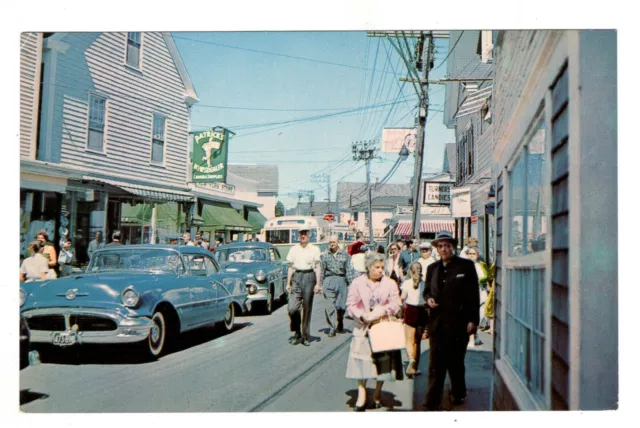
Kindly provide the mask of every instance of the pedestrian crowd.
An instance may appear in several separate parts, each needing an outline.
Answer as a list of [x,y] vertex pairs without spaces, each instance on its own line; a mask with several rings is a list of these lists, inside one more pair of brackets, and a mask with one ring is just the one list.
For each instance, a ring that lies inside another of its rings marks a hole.
[[[419,364],[422,340],[429,339],[428,389],[425,406],[426,410],[440,410],[446,373],[450,378],[452,403],[456,405],[464,403],[467,394],[464,361],[467,348],[482,344],[477,335],[478,329],[489,330],[493,316],[493,290],[490,272],[480,254],[477,239],[468,238],[463,249],[456,255],[457,240],[447,231],[440,232],[432,242],[419,242],[415,239],[393,242],[388,247],[367,245],[361,233],[357,234],[356,241],[345,250],[340,248],[337,236],[330,236],[328,251],[322,253],[316,245],[309,243],[309,230],[300,230],[300,243],[292,247],[287,257],[288,265],[287,290],[290,296],[288,304],[292,345],[311,346],[310,323],[314,297],[322,295],[329,303],[325,313],[327,337],[348,332],[344,327],[344,317],[354,320],[345,378],[356,380],[358,395],[353,410],[362,411],[369,407],[380,408],[384,382],[401,380],[421,375]],[[375,381],[373,403],[367,403],[366,385],[368,380]],[[401,352],[404,348],[409,358],[408,367],[403,368]]]

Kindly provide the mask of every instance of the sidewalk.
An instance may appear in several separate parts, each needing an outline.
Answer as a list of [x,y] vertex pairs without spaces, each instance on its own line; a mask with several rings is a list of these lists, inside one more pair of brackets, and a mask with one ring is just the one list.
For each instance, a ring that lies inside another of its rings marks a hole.
[[[480,332],[479,336],[483,344],[479,346],[468,348],[465,359],[467,392],[467,398],[465,404],[460,406],[452,406],[449,396],[449,383],[448,376],[445,384],[442,405],[445,410],[454,411],[488,411],[490,407],[490,398],[492,378],[492,338],[488,333]],[[428,340],[422,342],[422,350],[419,368],[423,374],[413,379],[406,379],[401,382],[389,382],[385,383],[384,389],[395,396],[395,401],[403,404],[394,408],[393,411],[409,411],[421,410],[424,403],[427,390],[428,358],[429,358]],[[407,360],[406,355],[403,351],[403,359]],[[387,411],[384,408],[376,411]],[[409,361],[404,361],[406,366]]]

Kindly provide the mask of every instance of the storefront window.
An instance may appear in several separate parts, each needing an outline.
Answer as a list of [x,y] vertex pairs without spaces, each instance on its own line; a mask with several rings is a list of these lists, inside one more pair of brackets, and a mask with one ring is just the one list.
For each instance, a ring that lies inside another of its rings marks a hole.
[[29,191],[21,191],[20,217],[20,254],[26,257],[28,243],[34,241],[38,232],[43,230],[49,235],[49,241],[55,245],[58,251],[58,243],[60,236],[58,232],[58,217],[60,213],[61,205],[61,194],[53,192]]
[[110,242],[110,237],[105,236],[106,209],[107,193],[102,191],[88,189],[83,191],[68,192],[66,204],[70,211],[70,226],[69,230],[75,251],[76,260],[81,265],[89,262],[89,256],[88,251],[89,243],[94,240],[97,232],[102,232],[102,244]]

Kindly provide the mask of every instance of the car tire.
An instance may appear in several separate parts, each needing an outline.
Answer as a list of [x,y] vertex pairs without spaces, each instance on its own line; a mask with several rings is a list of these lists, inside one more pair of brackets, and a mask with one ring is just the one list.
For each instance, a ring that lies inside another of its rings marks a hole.
[[153,359],[159,358],[167,348],[167,338],[168,324],[165,315],[160,311],[156,311],[151,318],[153,325],[150,331],[149,336],[146,342],[147,354]]
[[273,309],[274,301],[273,288],[270,288],[270,293],[268,298],[264,306],[264,313],[265,315],[269,315],[272,313]]
[[230,332],[232,331],[234,327],[235,317],[235,308],[232,302],[228,306],[228,310],[223,321],[223,323],[225,331]]

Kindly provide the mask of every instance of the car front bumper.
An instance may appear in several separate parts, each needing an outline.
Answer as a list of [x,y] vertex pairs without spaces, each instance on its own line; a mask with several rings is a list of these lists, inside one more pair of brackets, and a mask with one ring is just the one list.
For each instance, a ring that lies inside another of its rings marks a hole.
[[[22,313],[30,327],[30,343],[42,343],[53,344],[56,336],[60,334],[75,334],[77,344],[111,344],[140,342],[148,338],[153,323],[149,317],[131,317],[114,310],[91,308],[52,308],[32,309]],[[88,319],[94,322],[93,327],[87,320],[81,328],[78,324],[72,325],[74,319]],[[95,324],[103,326],[108,323],[109,328],[96,330]],[[56,328],[47,328],[47,324],[56,324]],[[64,326],[61,325],[60,317],[64,318]],[[90,328],[84,329],[85,325]]]
[[255,294],[248,294],[248,298],[246,302],[247,311],[251,311],[254,304],[263,304],[268,301],[270,297],[269,292],[266,288],[259,288]]

